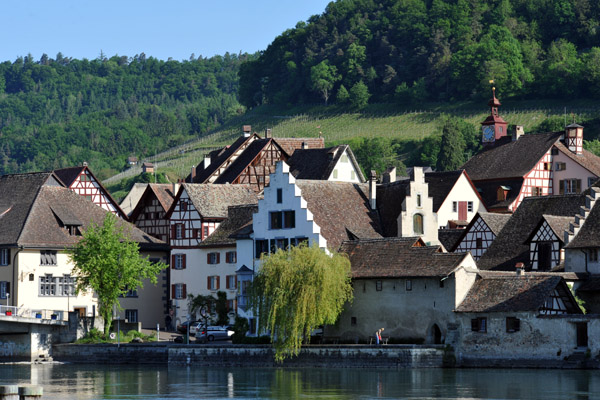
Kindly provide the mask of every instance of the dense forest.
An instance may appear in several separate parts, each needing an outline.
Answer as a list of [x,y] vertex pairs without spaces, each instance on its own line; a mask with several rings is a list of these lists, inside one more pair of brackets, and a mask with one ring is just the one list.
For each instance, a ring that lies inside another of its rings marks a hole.
[[243,113],[244,109],[237,100],[239,65],[254,56],[227,54],[210,58],[192,57],[187,61],[163,61],[141,54],[134,57],[118,56],[107,58],[102,54],[94,60],[68,58],[59,53],[54,59],[44,55],[37,61],[28,56],[0,64],[0,174],[39,170],[47,170],[89,162],[99,176],[106,177],[123,168],[128,156],[146,156],[193,138],[219,125],[230,116]]
[[442,101],[489,98],[489,81],[493,79],[501,97],[532,98],[579,96],[590,97],[600,94],[600,6],[591,0],[338,0],[329,4],[323,14],[315,16],[278,36],[258,59],[242,65],[240,73],[240,102],[249,107],[263,104],[346,103],[358,109],[370,102],[416,102],[428,100]]

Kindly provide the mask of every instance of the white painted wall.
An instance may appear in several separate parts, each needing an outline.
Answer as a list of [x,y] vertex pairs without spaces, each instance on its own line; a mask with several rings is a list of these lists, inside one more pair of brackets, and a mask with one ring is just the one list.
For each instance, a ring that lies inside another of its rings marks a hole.
[[[560,180],[569,179],[581,179],[581,190],[584,191],[589,187],[588,182],[588,178],[593,178],[595,181],[598,177],[594,174],[583,167],[559,150],[559,154],[554,156],[553,157],[553,185],[555,194],[560,194],[559,184]],[[564,162],[566,165],[566,169],[562,171],[556,171],[555,168],[557,162]]]
[[473,203],[473,208],[471,212],[467,211],[467,221],[471,221],[477,212],[485,212],[486,209],[483,203],[480,199],[475,189],[471,185],[463,172],[437,212],[437,218],[439,227],[448,227],[448,221],[453,220],[458,220],[458,209],[453,212],[453,202],[457,202],[464,201]]
[[334,169],[328,179],[328,181],[335,181],[350,182],[361,183],[359,178],[359,174],[349,158],[346,149],[338,161]]
[[[400,237],[408,237],[419,236],[426,242],[432,244],[439,244],[438,235],[438,221],[437,216],[433,211],[433,199],[429,196],[428,189],[428,185],[425,181],[422,167],[414,167],[414,178],[410,182],[410,195],[405,197],[402,206],[402,210],[398,218],[398,232]],[[413,221],[415,214],[421,214],[423,217],[423,235],[414,231],[414,226]],[[421,204],[418,206],[418,198],[420,197]]]

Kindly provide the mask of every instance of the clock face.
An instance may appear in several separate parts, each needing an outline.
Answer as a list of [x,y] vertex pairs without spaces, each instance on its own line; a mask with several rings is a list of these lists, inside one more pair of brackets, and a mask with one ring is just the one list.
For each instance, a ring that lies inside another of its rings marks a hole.
[[492,126],[484,126],[482,127],[483,133],[483,142],[490,142],[494,141],[495,137],[494,136],[494,127]]

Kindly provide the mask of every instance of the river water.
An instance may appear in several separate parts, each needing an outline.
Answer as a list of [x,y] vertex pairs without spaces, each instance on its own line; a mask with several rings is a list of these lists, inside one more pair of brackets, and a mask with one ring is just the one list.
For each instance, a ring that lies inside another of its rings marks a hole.
[[44,386],[43,400],[56,399],[295,399],[497,399],[600,399],[600,371],[568,370],[503,370],[481,369],[316,369],[238,368],[135,366],[74,365],[62,364],[30,365],[21,364],[17,365],[0,365],[0,384],[32,384]]

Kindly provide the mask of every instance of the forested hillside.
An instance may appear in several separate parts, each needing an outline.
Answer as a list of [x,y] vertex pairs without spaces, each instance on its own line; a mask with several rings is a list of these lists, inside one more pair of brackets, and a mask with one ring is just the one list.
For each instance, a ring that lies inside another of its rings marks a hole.
[[60,53],[53,59],[45,55],[34,61],[31,56],[0,64],[0,174],[38,170],[46,170],[89,162],[97,174],[105,178],[123,168],[128,156],[144,157],[191,139],[219,125],[230,116],[243,113],[243,107],[237,101],[239,64],[253,56],[228,54],[209,58],[190,57],[189,61],[163,61],[141,54],[131,58],[124,56],[107,58],[101,55],[95,60],[65,58]]
[[359,109],[368,102],[419,102],[427,100],[447,101],[490,97],[489,80],[494,79],[500,98],[590,97],[600,95],[600,8],[596,2],[585,0],[339,0],[330,3],[323,14],[314,17],[277,37],[257,60],[241,65],[240,101],[248,107],[263,104],[296,104],[322,102],[348,103]]

